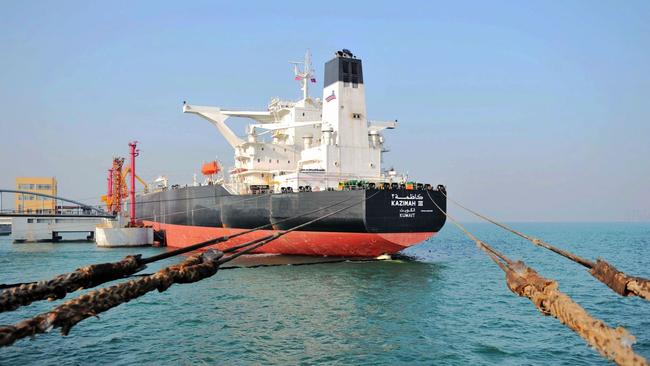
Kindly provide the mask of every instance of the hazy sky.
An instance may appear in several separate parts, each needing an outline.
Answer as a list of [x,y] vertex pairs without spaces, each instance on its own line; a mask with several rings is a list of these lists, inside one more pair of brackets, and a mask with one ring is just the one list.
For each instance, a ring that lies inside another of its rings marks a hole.
[[113,155],[126,156],[128,140],[140,140],[140,175],[147,179],[166,173],[174,183],[189,183],[202,162],[217,157],[232,164],[232,151],[213,126],[198,117],[181,113],[181,101],[232,108],[264,109],[272,96],[298,100],[300,93],[287,61],[300,59],[310,47],[319,83],[313,94],[320,95],[323,65],[337,49],[348,48],[363,59],[369,117],[376,120],[399,119],[399,128],[385,133],[389,148],[384,161],[419,181],[446,184],[451,195],[476,209],[509,221],[650,220],[650,1],[441,2],[336,2],[239,2],[235,5],[188,1],[50,2],[3,1],[0,13],[0,187],[13,188],[16,175],[55,175],[61,196],[96,201],[105,190],[106,173]]

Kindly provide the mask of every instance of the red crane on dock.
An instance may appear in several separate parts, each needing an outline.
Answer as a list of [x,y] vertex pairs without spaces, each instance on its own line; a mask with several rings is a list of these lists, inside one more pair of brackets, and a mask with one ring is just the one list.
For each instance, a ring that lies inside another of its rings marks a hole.
[[[129,198],[129,226],[136,226],[136,217],[135,180],[137,179],[144,187],[144,192],[147,193],[148,189],[147,183],[136,174],[135,163],[136,158],[139,154],[137,147],[137,141],[129,142],[130,156],[130,166],[124,169],[124,163],[125,159],[121,157],[113,157],[112,168],[108,170],[108,180],[107,194],[101,198],[106,205],[108,211],[114,214],[122,214],[124,209],[123,204],[125,199]],[[127,174],[130,177],[128,186],[126,180]]]

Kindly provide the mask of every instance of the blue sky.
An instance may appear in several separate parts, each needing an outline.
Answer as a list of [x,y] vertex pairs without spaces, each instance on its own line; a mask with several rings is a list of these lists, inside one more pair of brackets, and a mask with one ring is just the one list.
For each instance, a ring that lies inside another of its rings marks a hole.
[[320,91],[324,63],[340,48],[349,48],[363,60],[369,118],[400,120],[398,128],[385,134],[390,150],[384,161],[420,181],[446,184],[450,193],[468,205],[508,221],[563,221],[650,220],[650,3],[646,1],[488,2],[371,2],[230,2],[38,2],[4,1],[0,14],[0,187],[12,187],[16,175],[56,175],[61,196],[96,200],[104,192],[106,171],[113,155],[126,156],[128,140],[140,140],[140,174],[148,179],[164,173],[178,183],[188,183],[203,161],[216,157],[231,163],[232,152],[215,128],[199,118],[181,113],[181,101],[234,108],[263,109],[272,96],[298,100],[300,93],[287,61],[301,58],[310,47],[319,83],[314,95]]

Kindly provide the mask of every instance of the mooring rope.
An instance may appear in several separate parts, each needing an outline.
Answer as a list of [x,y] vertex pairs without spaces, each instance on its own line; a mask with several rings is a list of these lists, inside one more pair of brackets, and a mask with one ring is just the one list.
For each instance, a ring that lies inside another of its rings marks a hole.
[[94,287],[100,284],[122,278],[137,272],[145,268],[143,264],[139,263],[140,256],[129,255],[120,261],[111,263],[95,264],[79,268],[73,272],[59,275],[52,279],[23,284],[4,290],[0,293],[0,312],[10,311],[22,306],[28,305],[35,301],[46,299],[51,300],[60,299],[66,296],[66,294],[81,289]]
[[622,296],[637,296],[650,301],[650,280],[640,277],[629,276],[614,267],[603,259],[598,259],[595,263],[591,261],[564,250],[556,247],[542,240],[523,233],[493,219],[477,212],[448,197],[444,192],[441,192],[448,200],[465,210],[484,220],[525,239],[537,246],[550,250],[583,266],[589,269],[589,273],[595,278],[605,284],[616,293]]
[[[345,199],[329,205],[297,215],[253,228],[238,233],[211,239],[185,247],[163,253],[142,259],[141,255],[129,256],[118,262],[92,265],[80,268],[70,273],[62,274],[50,280],[39,281],[30,283],[8,284],[0,285],[5,288],[0,294],[0,312],[14,310],[21,306],[28,305],[35,301],[48,299],[52,300],[63,298],[69,293],[81,289],[94,287],[103,283],[129,276],[146,268],[146,264],[151,263],[220,243],[278,224],[293,220],[340,205],[349,200]],[[225,249],[226,253],[239,249],[251,244],[251,242]],[[271,238],[273,234],[254,240],[252,244]]]
[[565,294],[559,291],[557,282],[543,277],[520,261],[514,262],[495,250],[491,246],[475,237],[461,224],[439,206],[427,192],[430,199],[437,208],[441,212],[460,229],[504,271],[508,288],[517,295],[528,298],[538,309],[544,315],[553,316],[584,339],[587,343],[597,349],[602,356],[621,365],[648,365],[647,361],[633,351],[632,344],[636,341],[635,337],[627,332],[623,327],[611,328],[601,320],[593,317],[578,304]]
[[364,202],[380,192],[375,193],[357,202],[273,235],[263,240],[258,239],[245,243],[248,247],[225,258],[223,252],[211,249],[202,254],[193,255],[180,264],[167,267],[149,276],[145,276],[98,290],[94,290],[62,304],[50,311],[22,321],[14,325],[0,326],[0,347],[13,344],[16,340],[41,333],[45,333],[54,328],[61,328],[62,335],[67,335],[72,327],[86,318],[91,317],[157,289],[160,292],[164,291],[174,283],[191,283],[210,277],[216,273],[220,265],[252,251],[289,233],[346,210]]
[[166,267],[152,275],[117,284],[110,287],[92,291],[77,298],[66,302],[49,311],[19,322],[14,325],[0,326],[0,346],[9,346],[19,339],[47,332],[54,328],[60,328],[63,335],[67,335],[72,327],[84,319],[95,316],[114,307],[132,300],[154,290],[161,292],[166,291],[173,283],[188,283],[195,282],[213,275],[217,272],[223,253],[212,249],[200,254],[191,256],[180,264]]

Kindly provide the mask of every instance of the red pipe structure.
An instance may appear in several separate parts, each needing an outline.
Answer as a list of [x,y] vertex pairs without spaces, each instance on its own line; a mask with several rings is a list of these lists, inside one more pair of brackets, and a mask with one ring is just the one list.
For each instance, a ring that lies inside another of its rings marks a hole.
[[111,202],[113,190],[113,168],[109,169],[108,170],[108,181],[107,194],[107,198],[106,202],[108,203]]
[[136,174],[135,159],[139,154],[139,150],[136,149],[137,141],[129,142],[131,163],[130,172],[130,221],[129,226],[134,227],[136,223],[135,192],[135,180]]

